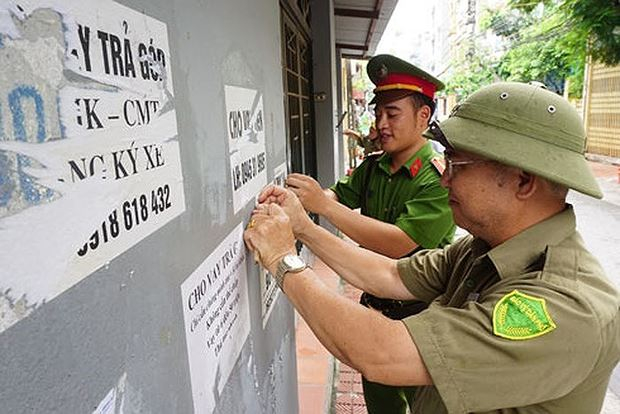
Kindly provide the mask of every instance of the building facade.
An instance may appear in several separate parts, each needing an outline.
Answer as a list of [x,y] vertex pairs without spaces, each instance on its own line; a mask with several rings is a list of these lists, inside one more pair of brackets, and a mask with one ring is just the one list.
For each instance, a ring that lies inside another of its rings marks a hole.
[[243,245],[242,234],[260,188],[271,182],[281,183],[288,172],[305,172],[328,184],[342,174],[341,134],[336,124],[340,114],[340,55],[371,54],[396,1],[274,0],[244,1],[84,0],[29,0],[0,3],[0,246],[3,264],[0,268],[0,399],[3,412],[92,413],[297,413],[294,311],[268,274],[257,266]]
[[620,158],[620,66],[611,67],[591,62],[587,65],[584,84],[583,115],[587,135],[586,152],[616,158]]

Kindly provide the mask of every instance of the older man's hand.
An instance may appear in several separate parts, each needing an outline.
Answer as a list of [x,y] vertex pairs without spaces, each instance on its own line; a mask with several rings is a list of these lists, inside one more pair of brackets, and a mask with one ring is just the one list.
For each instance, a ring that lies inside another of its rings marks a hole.
[[303,206],[297,196],[291,191],[279,186],[271,185],[264,188],[258,197],[258,202],[265,205],[274,203],[279,205],[284,211],[290,220],[294,235],[298,238],[307,229],[314,224],[307,214]]
[[289,219],[283,209],[275,203],[269,204],[259,204],[253,212],[252,217],[244,234],[244,239],[248,248],[254,253],[256,260],[274,275],[276,270],[278,261],[287,254],[295,254],[295,240]]
[[299,199],[305,209],[313,213],[322,214],[322,210],[327,204],[330,201],[323,190],[315,179],[306,175],[294,173],[289,175],[286,179],[286,185]]

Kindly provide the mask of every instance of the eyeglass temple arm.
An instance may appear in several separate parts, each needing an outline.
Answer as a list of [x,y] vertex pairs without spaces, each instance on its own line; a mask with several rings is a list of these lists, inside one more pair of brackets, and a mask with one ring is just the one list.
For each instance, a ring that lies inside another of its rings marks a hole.
[[429,125],[429,130],[432,135],[433,135],[434,139],[444,146],[447,150],[453,150],[454,148],[449,142],[445,136],[443,132],[436,121],[432,121]]

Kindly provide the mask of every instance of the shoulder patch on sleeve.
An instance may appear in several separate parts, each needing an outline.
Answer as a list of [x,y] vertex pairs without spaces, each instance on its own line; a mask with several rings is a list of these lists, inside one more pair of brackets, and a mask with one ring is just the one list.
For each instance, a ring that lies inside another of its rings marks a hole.
[[443,175],[445,168],[445,160],[441,157],[436,156],[431,159],[431,163],[440,176]]
[[555,324],[547,310],[545,299],[530,296],[522,293],[517,290],[514,290],[503,297],[496,303],[493,313],[493,333],[497,336],[513,340],[524,340],[534,338],[550,332],[556,328]]

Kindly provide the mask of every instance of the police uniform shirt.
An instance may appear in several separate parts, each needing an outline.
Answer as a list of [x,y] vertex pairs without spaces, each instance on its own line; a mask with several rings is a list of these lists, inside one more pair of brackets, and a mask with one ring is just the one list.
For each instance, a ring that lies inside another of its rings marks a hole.
[[431,162],[436,156],[430,144],[426,144],[414,154],[400,169],[393,173],[390,172],[390,156],[386,152],[378,158],[368,182],[368,191],[364,192],[366,177],[366,171],[370,166],[371,160],[367,159],[354,170],[351,176],[342,179],[330,188],[337,194],[339,202],[353,209],[358,208],[362,205],[362,198],[366,197],[366,208],[362,214],[397,226],[419,245],[425,248],[431,248],[448,244],[452,239],[455,229],[452,213],[448,203],[448,191],[440,185],[440,174]]
[[586,249],[575,227],[575,217],[571,206],[567,206],[566,210],[526,230],[491,250],[483,241],[468,236],[443,249],[424,251],[410,258],[398,260],[398,270],[405,285],[418,298],[432,303],[426,311],[403,320],[434,382],[434,386],[421,387],[416,396],[414,413],[547,413],[570,414],[599,413],[610,375],[620,356],[620,327],[618,316],[620,297],[596,260]]

